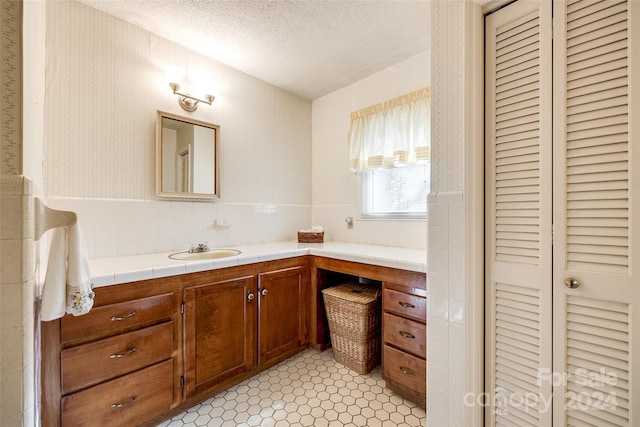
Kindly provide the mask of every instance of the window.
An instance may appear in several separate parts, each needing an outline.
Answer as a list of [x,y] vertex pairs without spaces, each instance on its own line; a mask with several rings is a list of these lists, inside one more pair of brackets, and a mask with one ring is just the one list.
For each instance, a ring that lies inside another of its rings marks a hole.
[[430,190],[429,89],[426,88],[352,113],[349,133],[350,169],[361,175],[361,214],[363,218],[426,218],[426,198]]
[[384,217],[407,218],[425,218],[427,205],[426,201],[430,186],[430,169],[428,164],[420,164],[416,165],[389,169],[381,169],[362,173],[362,200],[361,213],[363,218],[379,218]]

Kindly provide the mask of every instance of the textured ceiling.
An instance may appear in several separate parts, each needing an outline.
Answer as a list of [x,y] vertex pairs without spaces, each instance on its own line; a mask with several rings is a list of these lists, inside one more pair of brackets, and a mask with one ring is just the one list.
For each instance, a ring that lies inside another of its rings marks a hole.
[[317,98],[385,68],[429,48],[429,0],[220,0],[81,0],[86,4],[270,83],[309,99]]

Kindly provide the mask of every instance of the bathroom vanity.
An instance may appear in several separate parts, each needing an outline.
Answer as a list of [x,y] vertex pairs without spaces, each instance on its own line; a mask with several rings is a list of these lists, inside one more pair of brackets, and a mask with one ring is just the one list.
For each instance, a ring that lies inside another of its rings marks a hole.
[[[321,293],[322,289],[355,279],[381,283],[383,291],[383,373],[389,387],[424,407],[426,394],[425,328],[426,310],[426,276],[420,263],[411,270],[378,264],[400,264],[395,261],[343,255],[300,247],[286,253],[253,255],[251,251],[233,265],[216,268],[204,263],[201,271],[192,264],[183,264],[184,274],[170,274],[169,268],[155,268],[166,276],[119,283],[108,283],[96,288],[95,306],[89,314],[78,317],[68,315],[60,320],[42,323],[42,425],[51,426],[154,425],[311,346],[321,351],[330,346],[330,337]],[[115,273],[110,280],[114,282],[132,277]]]

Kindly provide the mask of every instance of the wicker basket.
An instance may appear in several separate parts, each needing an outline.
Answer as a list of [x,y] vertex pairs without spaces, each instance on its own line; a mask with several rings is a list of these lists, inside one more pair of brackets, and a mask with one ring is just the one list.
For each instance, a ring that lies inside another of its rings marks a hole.
[[323,290],[324,300],[328,321],[334,357],[337,362],[361,374],[366,374],[380,363],[381,339],[380,329],[381,315],[380,288],[356,283],[347,283]]
[[301,243],[323,243],[324,236],[324,232],[310,232],[298,231],[298,242]]

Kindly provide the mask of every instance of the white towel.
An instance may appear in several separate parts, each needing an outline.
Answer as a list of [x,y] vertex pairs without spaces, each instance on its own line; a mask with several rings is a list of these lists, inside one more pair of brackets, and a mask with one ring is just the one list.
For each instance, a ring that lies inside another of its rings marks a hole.
[[90,278],[88,259],[85,243],[78,223],[72,226],[55,228],[52,232],[49,259],[42,293],[41,306],[41,320],[46,321],[61,318],[66,312],[75,316],[86,314],[92,308],[94,295]]

